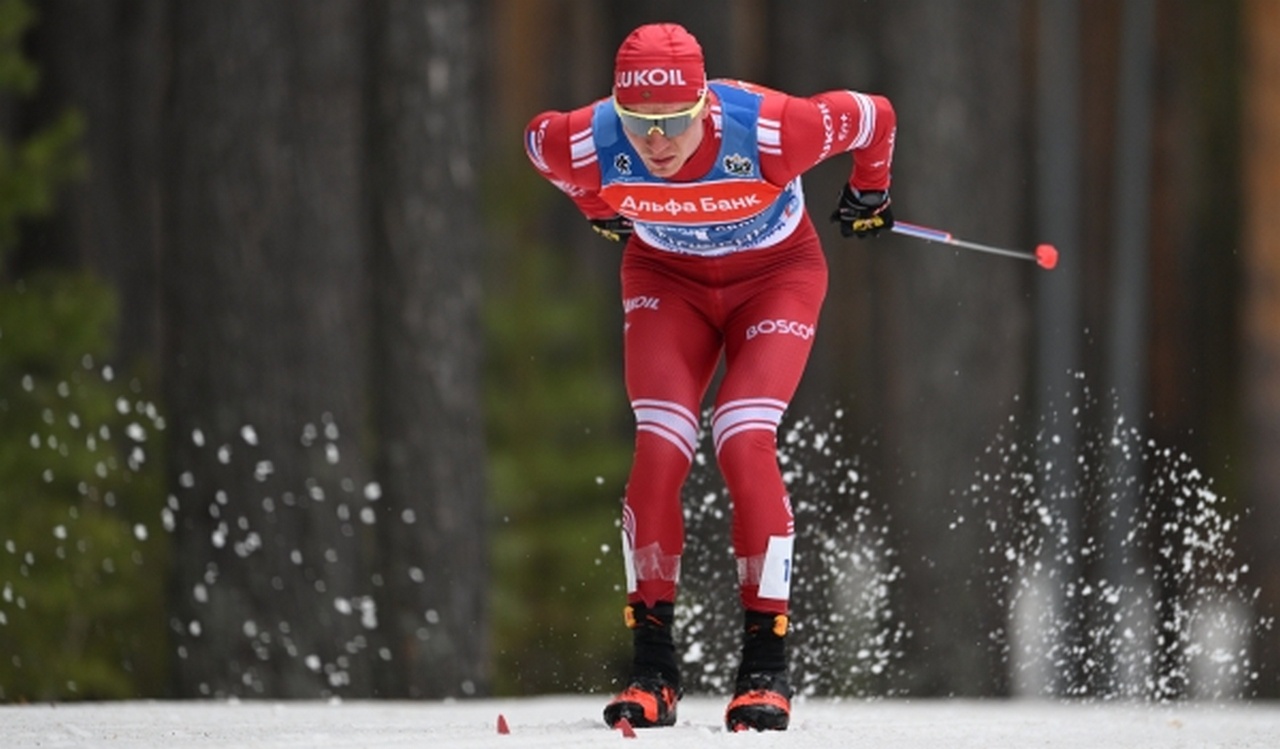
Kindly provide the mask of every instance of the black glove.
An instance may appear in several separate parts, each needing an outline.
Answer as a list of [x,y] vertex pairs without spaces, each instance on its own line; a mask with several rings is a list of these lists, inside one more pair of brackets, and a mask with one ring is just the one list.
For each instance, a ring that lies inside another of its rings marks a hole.
[[590,223],[594,231],[607,239],[616,242],[625,242],[630,238],[633,232],[633,224],[631,220],[621,216],[617,216],[607,219],[591,219]]
[[874,237],[882,231],[891,229],[895,223],[890,206],[891,202],[887,191],[878,191],[858,192],[846,183],[843,188],[836,210],[830,215],[830,221],[839,223],[842,236],[846,237],[855,236],[860,239],[870,236]]

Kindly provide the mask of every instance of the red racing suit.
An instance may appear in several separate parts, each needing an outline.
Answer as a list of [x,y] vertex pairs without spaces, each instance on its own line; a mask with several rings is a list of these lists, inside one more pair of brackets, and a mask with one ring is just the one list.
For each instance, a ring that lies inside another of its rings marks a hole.
[[849,184],[861,191],[888,190],[896,120],[890,101],[883,97],[842,90],[801,98],[737,81],[714,81],[709,85],[711,117],[700,146],[672,179],[651,176],[625,137],[610,98],[570,112],[546,112],[535,117],[526,130],[526,152],[539,172],[569,196],[588,219],[630,218],[636,230],[623,251],[621,269],[626,387],[636,421],[635,450],[623,507],[623,548],[630,602],[675,601],[684,536],[681,490],[698,446],[702,403],[722,355],[726,363],[710,417],[712,445],[733,504],[732,538],[744,608],[770,613],[788,613],[795,522],[776,455],[776,431],[806,366],[827,284],[827,267],[817,234],[804,208],[800,174],[829,157],[850,151],[854,156]]

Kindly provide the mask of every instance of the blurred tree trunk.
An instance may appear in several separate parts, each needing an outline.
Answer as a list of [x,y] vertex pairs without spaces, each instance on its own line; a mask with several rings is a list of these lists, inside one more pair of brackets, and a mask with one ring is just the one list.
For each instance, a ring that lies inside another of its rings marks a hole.
[[1153,194],[1150,343],[1152,435],[1159,444],[1187,444],[1198,465],[1233,466],[1241,452],[1240,406],[1241,265],[1232,249],[1240,246],[1241,226],[1221,219],[1241,211],[1241,110],[1242,28],[1240,3],[1213,5],[1193,0],[1165,0],[1158,15],[1161,76],[1171,80],[1156,101]]
[[30,234],[27,249],[47,261],[87,265],[115,286],[120,305],[118,358],[127,365],[153,361],[159,345],[157,283],[160,247],[160,159],[157,147],[162,119],[162,97],[168,71],[165,58],[167,5],[159,0],[45,0],[35,4],[41,18],[30,43],[43,74],[40,95],[23,110],[34,122],[46,121],[70,105],[82,112],[88,125],[84,145],[90,168],[87,177],[60,199],[58,213]]
[[[1014,633],[1032,643],[1027,662],[1013,664],[1026,669],[1032,683],[1023,685],[1033,693],[1075,693],[1082,669],[1083,615],[1065,592],[1082,574],[1079,550],[1086,530],[1076,457],[1081,440],[1079,421],[1070,415],[1079,405],[1080,386],[1074,376],[1083,368],[1081,279],[1085,272],[1082,231],[1089,228],[1080,221],[1083,148],[1080,31],[1082,25],[1080,0],[1041,0],[1037,8],[1035,100],[1035,182],[1037,199],[1034,212],[1037,237],[1058,247],[1061,261],[1053,273],[1039,276],[1035,284],[1037,315],[1034,407],[1039,424],[1052,431],[1052,439],[1036,441],[1040,497],[1058,525],[1046,529],[1039,576],[1029,582],[1032,588],[1046,588],[1046,612],[1015,612],[1016,620],[1037,622],[1041,631]],[[1021,605],[1031,605],[1029,595]]]
[[[1153,147],[1152,111],[1154,104],[1156,0],[1124,0],[1121,13],[1113,157],[1110,297],[1106,312],[1109,323],[1106,378],[1112,397],[1105,427],[1114,435],[1136,429],[1146,434],[1148,422],[1148,311],[1150,262],[1150,214]],[[1093,614],[1089,632],[1102,633],[1090,643],[1095,670],[1090,694],[1136,694],[1150,681],[1150,673],[1122,667],[1128,663],[1150,663],[1151,643],[1144,637],[1123,638],[1122,631],[1149,631],[1157,609],[1149,584],[1138,575],[1150,562],[1138,549],[1132,549],[1130,518],[1144,516],[1142,466],[1118,443],[1109,447],[1106,466],[1116,484],[1108,488],[1100,531],[1102,554],[1095,574],[1100,583],[1119,589],[1126,606],[1104,602]],[[1162,651],[1166,668],[1177,646],[1167,645]]]
[[[1016,400],[1028,377],[1030,311],[1026,289],[1035,266],[889,238],[891,252],[877,248],[871,264],[884,318],[876,330],[875,359],[881,368],[877,423],[883,428],[878,459],[886,473],[879,489],[890,510],[903,575],[893,603],[909,631],[895,693],[926,696],[1003,694],[1010,688],[1001,638],[1006,629],[1003,571],[994,567],[989,549],[1002,547],[984,518],[1007,518],[1011,496],[973,496],[968,492],[986,450],[1019,408]],[[1020,246],[1025,176],[1020,35],[1022,3],[1012,0],[941,4],[927,0],[891,3],[894,22],[885,30],[885,90],[895,103],[899,122],[894,173],[894,203],[901,218],[944,227],[958,235],[996,244]]]
[[245,1],[173,4],[174,70],[166,159],[167,244],[163,274],[165,366],[175,527],[174,611],[177,693],[186,696],[242,694],[292,698],[368,690],[369,672],[364,659],[368,577],[361,569],[356,528],[359,491],[366,482],[359,446],[346,438],[363,433],[366,385],[364,234],[361,207],[362,67],[359,0],[326,0],[302,4]]
[[[1274,552],[1280,537],[1280,322],[1280,78],[1280,4],[1268,0],[1247,0],[1244,5],[1245,71],[1243,140],[1244,168],[1244,233],[1242,246],[1245,269],[1244,354],[1245,426],[1250,447],[1247,457],[1246,489],[1253,514],[1246,526],[1255,583],[1260,587],[1259,614],[1273,619],[1280,615],[1280,557]],[[1280,626],[1256,627],[1255,657],[1259,676],[1257,683],[1259,697],[1280,697]]]
[[488,690],[488,572],[481,379],[481,236],[477,204],[480,112],[478,88],[480,21],[473,4],[464,0],[382,0],[370,4],[370,163],[368,177],[373,199],[374,367],[378,382],[373,401],[378,473],[383,478],[377,566],[382,580],[378,601],[381,634],[390,643],[391,661],[378,671],[379,694],[390,697],[468,696]]

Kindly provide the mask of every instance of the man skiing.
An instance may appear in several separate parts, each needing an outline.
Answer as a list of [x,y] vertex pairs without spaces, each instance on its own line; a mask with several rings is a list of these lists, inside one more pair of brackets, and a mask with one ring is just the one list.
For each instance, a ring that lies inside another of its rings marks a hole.
[[643,727],[674,725],[681,684],[672,626],[684,539],[681,491],[697,448],[702,402],[722,355],[725,363],[710,422],[715,455],[733,503],[732,539],[744,615],[741,660],[725,719],[728,730],[785,730],[791,717],[786,638],[795,522],[776,456],[776,430],[806,366],[827,284],[826,261],[804,203],[800,175],[828,157],[852,152],[853,166],[831,218],[846,236],[872,236],[893,226],[888,193],[896,117],[887,98],[844,90],[800,98],[739,81],[707,80],[700,44],[683,26],[666,23],[640,26],[623,41],[616,55],[613,95],[573,111],[540,113],[527,127],[526,153],[540,173],[570,197],[600,235],[626,243],[621,262],[625,382],[636,423],[634,456],[623,505],[623,549],[627,586],[626,620],[634,641],[633,669],[625,689],[604,709],[605,722]]

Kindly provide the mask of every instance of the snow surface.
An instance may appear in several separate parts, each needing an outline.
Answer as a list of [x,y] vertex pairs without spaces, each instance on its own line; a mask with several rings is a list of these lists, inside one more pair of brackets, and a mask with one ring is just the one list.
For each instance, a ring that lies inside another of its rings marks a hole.
[[[1280,747],[1280,703],[1085,704],[1044,701],[881,700],[867,701],[805,700],[794,705],[792,729],[782,734],[731,734],[722,729],[723,697],[689,696],[680,703],[677,727],[638,731],[634,740],[604,726],[599,717],[605,698],[597,695],[451,702],[356,701],[350,702],[130,702],[0,706],[0,746],[9,749],[68,747],[91,749],[154,749],[232,747],[239,749],[387,749],[403,747],[563,747],[652,745],[673,748],[709,746],[890,749],[1028,747],[1129,748]],[[498,716],[504,716],[510,734],[498,733]]]

